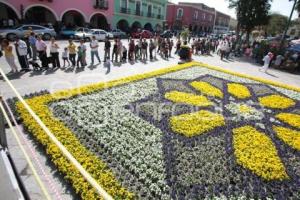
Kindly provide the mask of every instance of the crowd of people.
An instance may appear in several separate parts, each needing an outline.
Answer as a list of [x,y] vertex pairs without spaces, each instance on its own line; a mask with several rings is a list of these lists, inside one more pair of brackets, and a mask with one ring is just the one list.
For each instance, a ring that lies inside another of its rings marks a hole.
[[[193,38],[189,37],[184,41],[180,37],[174,38],[163,38],[159,36],[155,36],[150,39],[138,39],[128,38],[128,44],[117,38],[112,41],[106,38],[104,43],[103,56],[104,66],[110,68],[113,62],[117,63],[141,61],[144,62],[148,60],[152,61],[157,59],[158,54],[163,59],[167,60],[171,57],[173,53],[178,55],[182,61],[188,61],[192,59],[192,55],[210,55],[217,52],[221,60],[226,59],[228,60],[235,56],[239,56],[243,55],[264,62],[265,73],[272,63],[279,67],[284,60],[284,56],[270,52],[268,49],[263,52],[266,56],[258,57],[257,51],[252,49],[257,49],[259,44],[256,42],[251,45],[244,43],[241,44],[237,42],[235,37],[214,38],[210,37]],[[33,70],[48,70],[50,65],[53,68],[60,68],[73,67],[84,68],[87,64],[87,43],[81,39],[78,46],[70,39],[67,46],[63,47],[52,37],[48,46],[39,34],[37,36],[31,28],[25,35],[24,41],[18,37],[14,43],[16,53],[13,52],[13,44],[5,39],[1,42],[2,49],[7,62],[11,69],[11,73],[18,73],[18,68],[16,64],[14,55],[16,54],[22,71],[26,72],[31,70],[31,65]],[[90,65],[94,67],[95,61],[101,64],[101,59],[99,53],[99,44],[94,36],[89,43],[91,59]],[[299,60],[299,54],[293,56],[294,59]],[[59,54],[61,48],[63,54]]]
[[[15,42],[11,44],[6,38],[1,42],[1,46],[8,64],[11,68],[11,73],[18,73],[18,68],[15,62],[15,56],[16,54],[21,68],[20,71],[26,72],[32,70],[48,70],[50,65],[54,68],[76,67],[83,68],[87,65],[87,44],[85,40],[80,40],[79,45],[76,45],[72,39],[69,40],[67,46],[63,47],[52,37],[49,44],[47,44],[40,35],[36,35],[31,28],[25,35],[25,39],[17,38]],[[173,40],[169,38],[165,39],[158,36],[148,40],[143,38],[137,39],[128,38],[128,45],[123,44],[122,40],[117,38],[111,41],[106,37],[104,44],[104,52],[103,59],[106,65],[112,65],[108,62],[122,63],[127,61],[132,62],[139,60],[143,62],[147,60],[156,60],[158,55],[167,60],[171,57],[173,49],[175,48],[175,54],[180,54],[181,47],[187,46],[187,42],[182,43],[180,39],[174,44]],[[91,41],[89,41],[91,60],[90,66],[94,66],[95,62],[101,63],[101,59],[99,53],[99,43],[94,36]],[[190,59],[190,54],[188,54],[179,56],[184,60]],[[63,50],[61,56],[59,53],[61,48]],[[13,51],[15,48],[15,54]]]

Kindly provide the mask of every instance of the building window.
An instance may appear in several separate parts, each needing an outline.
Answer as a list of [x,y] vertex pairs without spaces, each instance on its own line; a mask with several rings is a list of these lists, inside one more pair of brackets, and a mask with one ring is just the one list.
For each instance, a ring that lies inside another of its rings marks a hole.
[[148,5],[147,14],[148,12],[147,16],[149,17],[152,17],[152,5]]
[[177,10],[177,19],[181,19],[183,16],[183,10],[184,9],[180,8],[178,9]]
[[203,20],[207,19],[206,18],[206,14],[204,12],[203,16]]
[[158,7],[158,15],[161,15],[161,7]]
[[142,14],[141,11],[141,1],[136,1],[136,15],[141,15]]
[[209,15],[209,21],[211,22],[213,18],[213,16],[211,15]]
[[194,14],[194,20],[198,20],[198,11],[195,11]]
[[128,0],[121,0],[121,8],[128,8]]

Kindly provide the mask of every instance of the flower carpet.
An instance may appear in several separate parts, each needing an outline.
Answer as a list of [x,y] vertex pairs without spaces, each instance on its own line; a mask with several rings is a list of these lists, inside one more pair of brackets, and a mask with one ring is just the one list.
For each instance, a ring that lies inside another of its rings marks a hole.
[[[101,83],[31,98],[27,102],[47,126],[85,168],[114,199],[219,199],[243,198],[300,199],[300,89],[237,74],[200,63],[190,63],[106,83]],[[34,135],[38,141],[45,146],[49,155],[60,171],[73,186],[83,199],[98,199],[99,197],[91,187],[50,141],[22,105],[18,103],[18,110],[28,131]]]

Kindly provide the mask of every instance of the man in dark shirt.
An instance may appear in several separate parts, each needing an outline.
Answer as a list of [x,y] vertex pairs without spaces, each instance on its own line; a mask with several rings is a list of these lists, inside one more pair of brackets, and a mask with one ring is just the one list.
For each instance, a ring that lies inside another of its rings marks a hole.
[[109,60],[110,58],[110,53],[111,43],[108,38],[108,36],[105,40],[104,53],[104,63],[108,57]]

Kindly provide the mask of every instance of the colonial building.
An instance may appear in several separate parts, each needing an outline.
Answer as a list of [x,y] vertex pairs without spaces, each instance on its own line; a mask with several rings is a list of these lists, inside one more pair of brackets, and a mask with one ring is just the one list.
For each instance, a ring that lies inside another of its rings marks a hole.
[[111,27],[112,23],[114,7],[114,0],[0,0],[0,24],[3,28],[8,25],[8,21],[12,21],[16,24],[20,22],[27,23],[33,23],[43,25],[47,25],[51,24],[55,26],[59,26],[63,25],[68,26],[80,26],[91,25],[92,27],[99,28],[107,29]]
[[229,25],[231,17],[229,15],[222,13],[218,11],[216,11],[216,13],[215,17],[216,15],[215,19],[216,17],[214,28],[214,33],[219,34],[227,33],[229,30]]
[[133,30],[140,29],[138,28],[144,29],[158,31],[162,29],[165,21],[167,5],[167,0],[121,0],[115,1],[114,10],[114,14],[113,23],[115,28],[118,28],[128,33],[130,29]]
[[178,30],[182,30],[185,27],[190,29],[191,31],[196,32],[212,32],[214,26],[215,18],[215,9],[207,6],[201,3],[182,3],[180,2],[179,4],[175,4],[171,3],[168,4],[167,13],[167,24],[170,29]]

